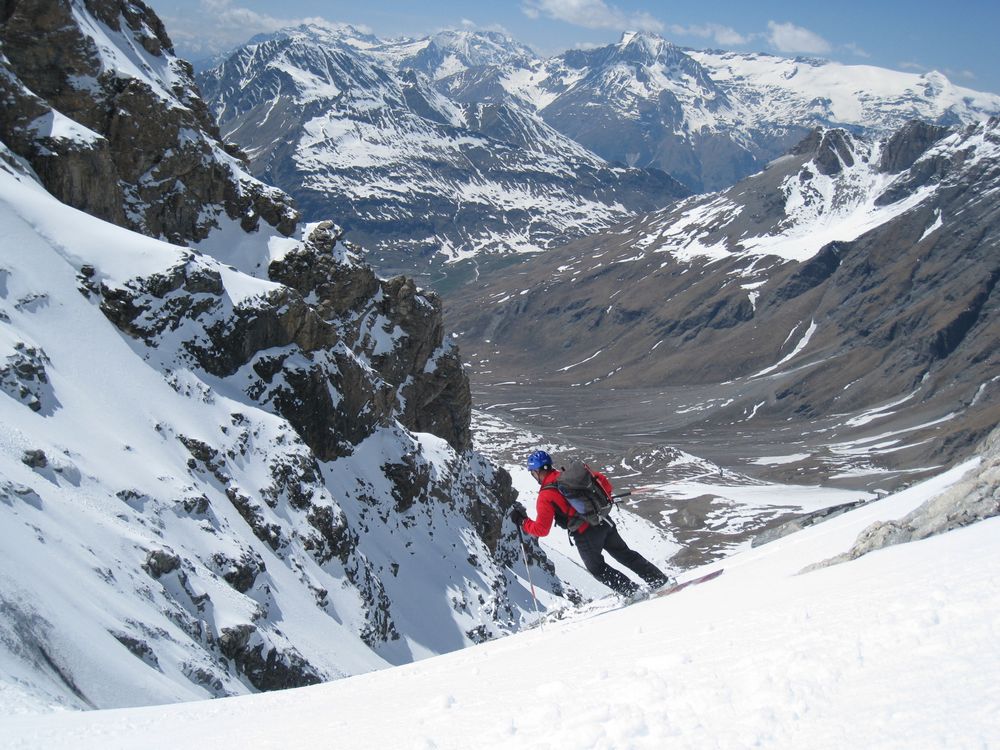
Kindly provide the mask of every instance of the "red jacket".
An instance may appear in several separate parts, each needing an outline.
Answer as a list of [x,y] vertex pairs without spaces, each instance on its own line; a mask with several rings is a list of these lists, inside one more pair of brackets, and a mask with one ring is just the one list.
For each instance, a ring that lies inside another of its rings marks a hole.
[[[523,522],[522,527],[525,532],[537,537],[546,536],[550,531],[557,512],[568,518],[575,516],[576,512],[563,495],[555,488],[544,488],[539,491],[536,503],[536,519],[527,518]],[[599,472],[592,472],[598,482],[610,496],[613,491],[612,485],[605,475]],[[559,471],[553,470],[543,478],[542,485],[554,484],[560,475]],[[590,524],[585,523],[576,531],[581,534],[588,528]]]

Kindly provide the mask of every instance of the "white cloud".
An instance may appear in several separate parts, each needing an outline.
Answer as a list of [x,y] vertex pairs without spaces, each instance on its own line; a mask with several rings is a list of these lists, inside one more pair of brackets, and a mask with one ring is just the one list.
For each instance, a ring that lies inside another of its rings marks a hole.
[[[482,24],[463,17],[460,22],[458,27],[467,31],[480,31],[500,33],[508,37],[512,37],[511,33],[506,27],[499,23],[489,24]],[[451,26],[446,26],[437,30],[442,31],[452,30],[457,27]]]
[[525,0],[521,10],[530,18],[536,19],[544,16],[587,28],[624,30],[629,29],[660,32],[664,30],[664,24],[647,13],[628,13],[601,0]]
[[843,46],[848,52],[858,57],[865,58],[870,58],[871,56],[868,52],[855,43],[849,43]]
[[[168,32],[180,51],[190,56],[215,54],[246,42],[255,35],[304,24],[336,25],[318,17],[292,18],[273,16],[233,4],[232,0],[201,0],[199,12],[180,15],[164,15]],[[362,33],[372,33],[367,27],[353,26]]]
[[241,29],[245,32],[258,33],[268,31],[273,31],[290,26],[295,26],[304,23],[326,23],[323,19],[315,17],[303,18],[281,18],[254,11],[250,9],[232,5],[232,0],[201,0],[201,5],[205,13],[227,30]]
[[827,54],[832,50],[831,44],[817,34],[809,30],[790,23],[780,23],[773,21],[769,21],[767,38],[771,45],[781,52],[786,53]]
[[673,34],[679,36],[691,36],[700,38],[711,39],[717,44],[724,47],[740,46],[748,43],[751,38],[739,33],[730,27],[712,23],[692,26],[671,25],[668,30]]

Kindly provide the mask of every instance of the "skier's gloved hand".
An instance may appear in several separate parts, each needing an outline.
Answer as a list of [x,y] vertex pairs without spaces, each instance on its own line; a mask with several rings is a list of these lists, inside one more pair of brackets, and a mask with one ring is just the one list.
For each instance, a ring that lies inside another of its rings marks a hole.
[[520,528],[523,522],[528,517],[524,510],[520,506],[515,506],[510,510],[509,515],[510,518],[517,527]]

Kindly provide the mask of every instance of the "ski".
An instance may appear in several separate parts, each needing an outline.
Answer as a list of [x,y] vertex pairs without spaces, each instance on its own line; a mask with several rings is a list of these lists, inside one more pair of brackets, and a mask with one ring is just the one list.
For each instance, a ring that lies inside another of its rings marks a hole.
[[718,578],[725,570],[720,568],[702,576],[682,582],[669,585],[651,592],[643,592],[635,598],[626,600],[614,595],[594,600],[575,606],[562,607],[548,612],[521,630],[531,630],[553,622],[566,621],[578,622],[626,608],[634,604],[669,595],[676,593],[690,586],[707,582]]
[[714,579],[718,577],[723,573],[724,569],[721,568],[712,572],[699,577],[682,582],[673,584],[651,592],[647,598],[648,599],[656,598],[673,594],[686,588],[692,585],[700,584]]

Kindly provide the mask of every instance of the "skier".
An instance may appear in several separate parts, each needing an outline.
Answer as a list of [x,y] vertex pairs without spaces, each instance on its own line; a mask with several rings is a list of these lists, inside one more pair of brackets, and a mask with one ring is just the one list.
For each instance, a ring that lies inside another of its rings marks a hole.
[[[612,567],[604,560],[603,552],[607,551],[614,559],[637,574],[654,590],[670,582],[670,578],[639,553],[629,548],[610,519],[596,525],[584,523],[576,530],[569,532],[571,540],[576,546],[587,570],[602,583],[626,598],[632,597],[640,587],[620,571]],[[554,470],[550,454],[538,449],[527,458],[527,468],[541,487],[537,499],[535,520],[531,520],[519,505],[510,510],[510,518],[522,531],[537,537],[547,536],[554,522],[562,528],[570,528],[569,520],[576,512],[566,498],[554,485],[561,472]],[[612,491],[611,482],[600,472],[592,473],[610,497]]]

